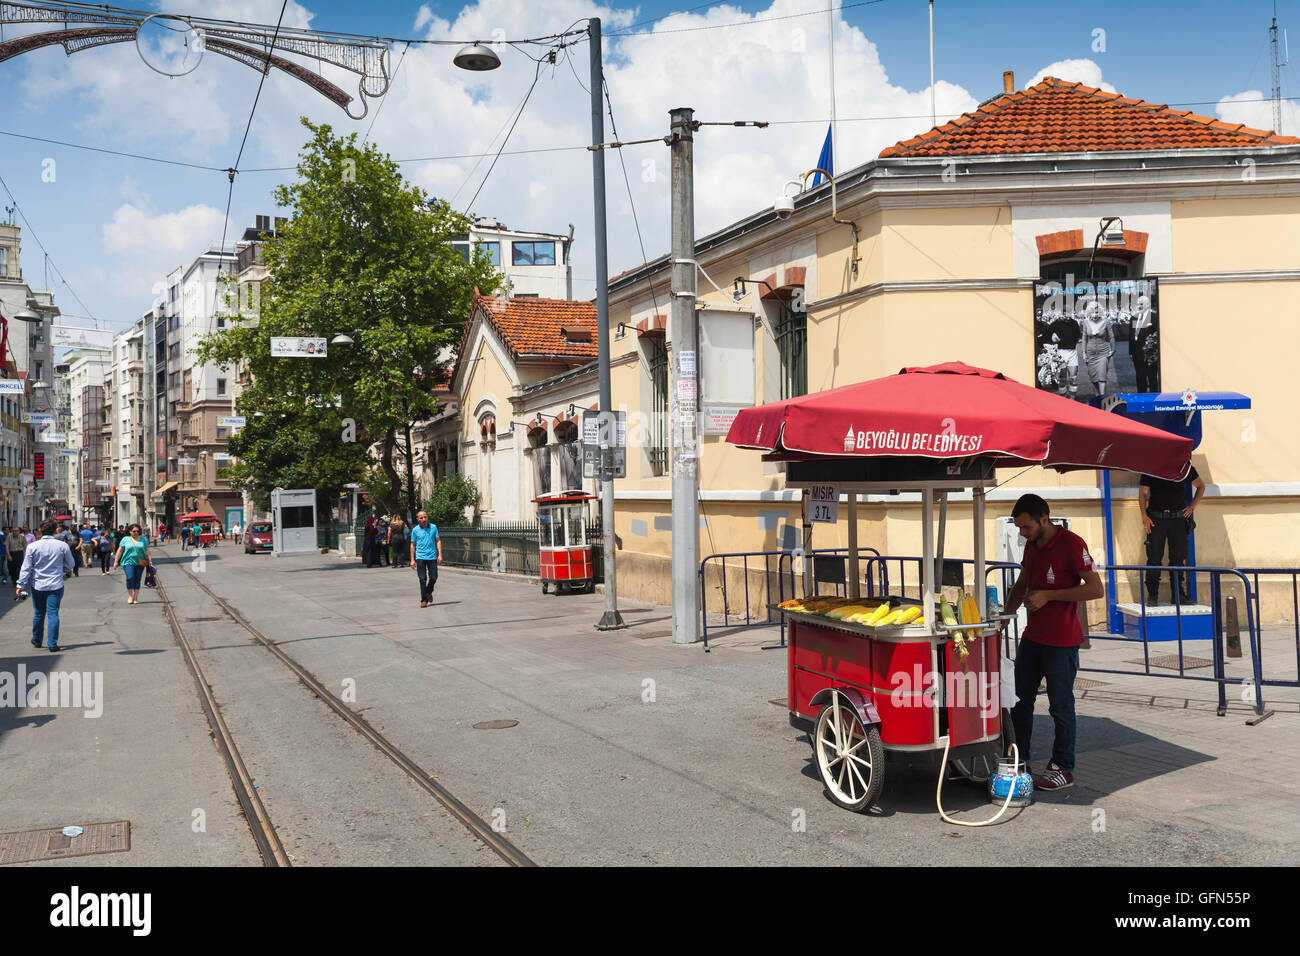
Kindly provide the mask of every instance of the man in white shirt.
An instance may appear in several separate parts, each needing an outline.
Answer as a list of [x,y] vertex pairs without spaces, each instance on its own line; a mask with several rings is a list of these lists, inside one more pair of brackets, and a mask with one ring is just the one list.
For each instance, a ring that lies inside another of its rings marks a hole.
[[32,646],[41,646],[47,615],[49,620],[48,637],[48,648],[51,653],[58,652],[59,610],[64,591],[64,580],[75,568],[75,560],[68,544],[56,536],[58,523],[48,519],[40,527],[41,536],[28,545],[24,553],[23,563],[17,581],[17,594],[20,598],[24,589],[31,593],[34,608],[32,638]]

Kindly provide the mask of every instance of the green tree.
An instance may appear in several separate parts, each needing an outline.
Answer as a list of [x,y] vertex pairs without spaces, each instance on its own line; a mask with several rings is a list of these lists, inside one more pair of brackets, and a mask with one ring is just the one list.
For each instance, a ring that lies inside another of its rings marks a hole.
[[[409,455],[403,477],[394,463],[399,434],[409,449],[412,426],[436,411],[435,384],[443,379],[467,319],[474,288],[491,295],[500,280],[486,253],[475,250],[468,261],[450,242],[467,234],[473,220],[403,180],[398,164],[372,144],[356,145],[356,134],[336,137],[330,127],[301,120],[312,136],[301,151],[296,181],[273,191],[278,206],[291,210],[291,217],[263,247],[267,272],[256,313],[240,311],[229,327],[206,337],[195,351],[199,361],[247,369],[253,380],[239,398],[239,411],[250,423],[231,446],[242,459],[233,476],[260,496],[275,487],[311,487],[332,494],[365,474],[366,448],[379,443],[378,465],[388,479],[389,499],[380,501],[389,511],[417,510],[416,485]],[[326,358],[271,358],[268,339],[281,336],[333,337],[342,332],[353,338],[353,346],[330,345]]]
[[475,481],[459,473],[453,473],[445,477],[436,484],[432,497],[424,503],[424,510],[428,513],[431,522],[441,527],[461,525],[465,522],[465,510],[477,504],[478,494]]

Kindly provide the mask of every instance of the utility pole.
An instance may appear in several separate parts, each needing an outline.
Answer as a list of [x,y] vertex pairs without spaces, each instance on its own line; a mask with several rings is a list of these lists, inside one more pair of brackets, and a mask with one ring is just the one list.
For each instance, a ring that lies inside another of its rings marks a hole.
[[[612,409],[610,338],[611,333],[608,316],[608,284],[605,167],[605,150],[599,147],[592,150],[593,167],[594,229],[599,395],[599,431],[600,461],[599,470],[605,610],[597,626],[598,630],[615,630],[626,626],[617,605],[613,449],[616,417]],[[603,86],[601,23],[600,18],[592,18],[589,22],[591,120],[593,145],[600,146],[604,143],[602,102]]]
[[1273,131],[1281,134],[1281,95],[1280,68],[1287,63],[1279,58],[1278,29],[1276,19],[1276,0],[1274,4],[1274,13],[1269,31],[1271,52],[1271,74],[1272,84],[1271,93],[1273,116]]
[[672,558],[673,641],[678,644],[693,643],[699,639],[700,614],[698,584],[699,550],[698,466],[696,265],[694,259],[693,175],[693,133],[697,127],[690,107],[670,110],[671,186],[671,222],[670,409],[672,417]]

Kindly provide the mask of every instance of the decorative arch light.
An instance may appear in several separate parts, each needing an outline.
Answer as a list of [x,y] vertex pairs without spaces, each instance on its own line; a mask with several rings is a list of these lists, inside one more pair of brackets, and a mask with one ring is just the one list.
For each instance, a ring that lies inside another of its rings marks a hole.
[[[53,27],[47,32],[34,32],[0,41],[0,62],[39,49],[61,44],[67,55],[106,45],[133,42],[143,62],[152,70],[169,77],[184,76],[195,70],[208,50],[262,72],[274,67],[317,91],[358,121],[368,113],[367,99],[384,95],[389,87],[387,42],[282,26],[278,29],[265,25],[192,16],[168,15],[71,2],[9,2],[0,2],[0,25],[38,24]],[[312,69],[287,57],[292,56],[340,67],[360,76],[357,98]],[[359,113],[353,108],[359,99]]]

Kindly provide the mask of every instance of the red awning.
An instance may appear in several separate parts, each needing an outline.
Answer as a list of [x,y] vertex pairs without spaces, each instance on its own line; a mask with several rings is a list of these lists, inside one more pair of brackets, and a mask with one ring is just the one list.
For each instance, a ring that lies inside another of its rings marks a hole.
[[773,452],[787,458],[911,456],[938,459],[990,457],[1002,464],[1037,464],[1062,470],[1090,468],[1121,469],[1169,479],[1182,479],[1188,472],[1193,443],[1187,439],[1018,382],[994,371],[954,362],[923,368],[905,368],[895,375],[740,411],[726,438],[730,444]]

